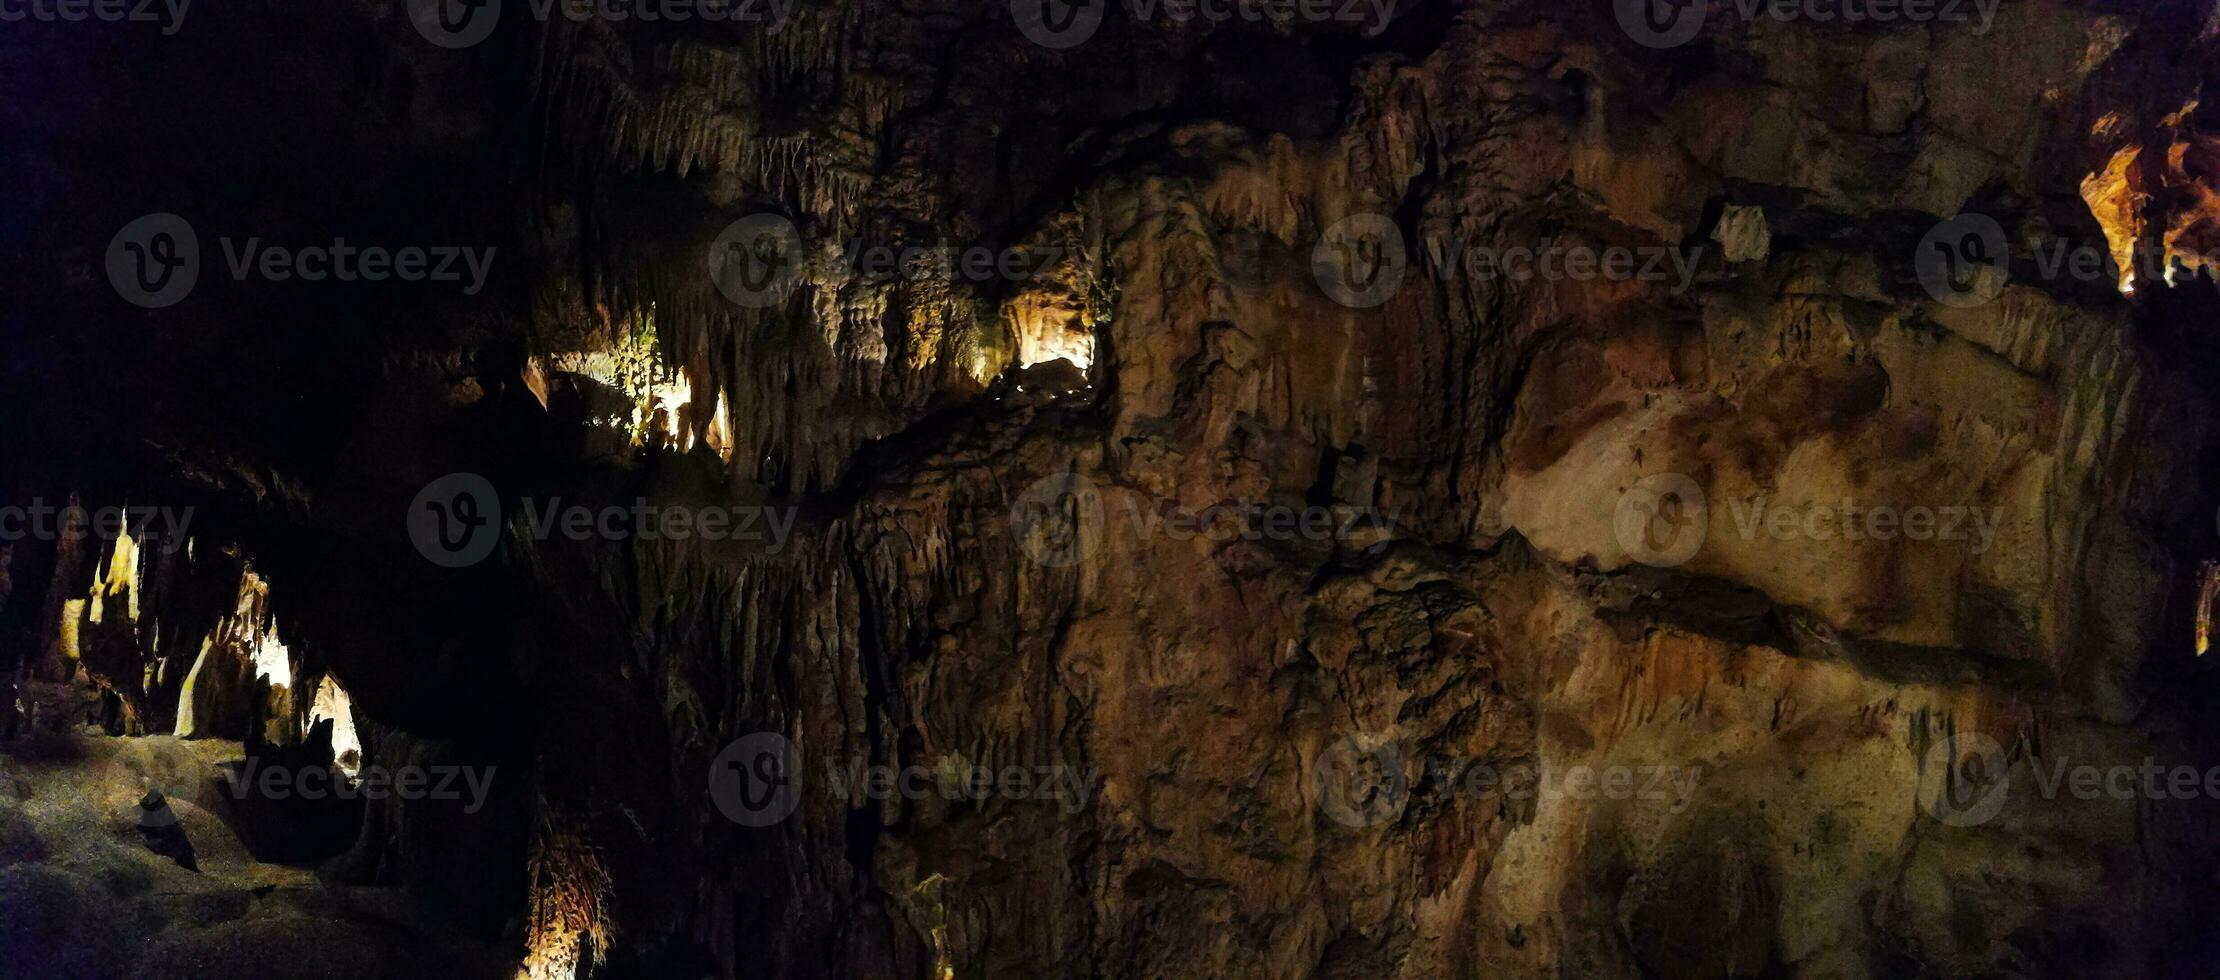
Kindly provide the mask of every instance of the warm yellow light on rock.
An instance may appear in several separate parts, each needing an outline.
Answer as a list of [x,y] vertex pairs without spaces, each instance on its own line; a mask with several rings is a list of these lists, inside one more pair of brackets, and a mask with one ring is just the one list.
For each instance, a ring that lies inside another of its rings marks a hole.
[[628,416],[597,419],[595,423],[625,429],[634,445],[690,451],[694,439],[692,426],[683,424],[694,398],[691,382],[683,372],[664,364],[653,314],[637,314],[613,344],[601,349],[570,351],[534,359],[527,370],[528,385],[535,374],[543,380],[533,390],[545,405],[544,376],[550,373],[578,375],[621,392],[632,406]]
[[129,531],[127,507],[105,571],[95,583],[89,595],[88,622],[99,625],[103,620],[107,599],[120,596],[125,600],[125,611],[129,621],[138,622],[139,614],[137,573],[139,561],[138,548]]
[[1008,310],[1016,337],[1018,362],[1021,367],[1028,367],[1061,358],[1084,370],[1091,366],[1094,348],[1094,321],[1081,304],[1075,303],[1069,294],[1046,291],[1028,291],[1011,300]]
[[2195,653],[2200,657],[2209,650],[2211,625],[2213,620],[2215,600],[2220,598],[2220,562],[2206,561],[2200,568],[2200,593],[2197,611]]
[[2081,195],[2104,235],[2121,277],[2119,287],[2122,294],[2134,293],[2134,252],[2138,235],[2136,215],[2141,198],[2131,187],[2129,174],[2140,152],[2139,148],[2129,147],[2114,155],[2104,168],[2086,177],[2080,187]]
[[354,721],[351,698],[334,676],[326,675],[319,685],[310,712],[309,719],[311,726],[327,718],[333,720],[333,728],[331,745],[335,764],[351,783],[359,778],[362,745]]
[[734,440],[729,403],[726,393],[720,389],[717,396],[715,407],[706,431],[705,439],[711,449],[724,459],[730,460],[734,446]]

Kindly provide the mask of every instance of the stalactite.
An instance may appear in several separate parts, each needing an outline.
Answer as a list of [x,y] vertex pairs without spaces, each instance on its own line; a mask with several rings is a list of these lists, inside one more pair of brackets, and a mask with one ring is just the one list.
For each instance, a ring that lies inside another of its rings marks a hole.
[[519,975],[530,980],[568,980],[603,966],[616,938],[608,911],[611,883],[608,871],[588,839],[574,829],[559,828],[553,818],[545,816],[545,801],[540,804],[543,816],[535,831],[528,871],[530,906],[526,935],[527,953]]
[[2195,654],[2200,657],[2209,651],[2211,631],[2215,614],[2215,602],[2220,599],[2220,562],[2206,561],[2199,568],[2199,587],[2195,628]]

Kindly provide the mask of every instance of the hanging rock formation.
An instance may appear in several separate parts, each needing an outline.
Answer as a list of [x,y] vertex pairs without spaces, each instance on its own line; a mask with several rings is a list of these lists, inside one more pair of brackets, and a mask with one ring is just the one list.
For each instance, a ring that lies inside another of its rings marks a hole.
[[[193,504],[197,560],[64,537],[12,550],[5,622],[75,638],[86,670],[165,731],[183,685],[196,732],[280,622],[292,693],[263,707],[264,741],[299,741],[343,680],[364,765],[493,765],[491,804],[376,800],[333,877],[388,886],[513,952],[528,977],[2176,975],[2214,961],[2216,800],[2203,790],[2076,795],[2067,767],[2219,766],[2198,570],[2216,554],[2214,271],[2220,15],[2210,0],[1993,4],[1977,22],[1846,24],[1711,15],[1687,44],[1641,44],[1604,4],[1413,2],[1383,22],[1185,23],[1116,6],[1083,45],[1036,44],[1002,3],[816,3],[775,22],[671,24],[509,13],[479,45],[430,44],[399,4],[357,0],[323,13],[252,1],[209,12],[175,36],[81,30],[0,38],[0,73],[37,98],[1,107],[33,205],[9,235],[5,489],[12,496]],[[493,249],[484,283],[274,280],[224,263],[249,237],[291,248],[348,242]],[[115,229],[154,211],[182,214],[200,234],[200,281],[181,303],[151,310],[123,303],[95,269]],[[461,500],[451,473],[483,480],[492,545],[476,561],[434,561],[422,504]],[[119,600],[117,567],[139,568],[135,632],[97,635],[63,602]],[[641,513],[730,514],[735,534],[640,534]],[[234,607],[244,561],[267,594]]]

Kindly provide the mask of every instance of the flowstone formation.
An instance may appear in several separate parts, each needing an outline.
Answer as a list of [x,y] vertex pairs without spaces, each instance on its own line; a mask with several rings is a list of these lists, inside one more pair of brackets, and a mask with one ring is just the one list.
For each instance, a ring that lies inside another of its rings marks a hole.
[[[8,228],[0,489],[10,500],[163,507],[153,530],[24,536],[6,553],[5,638],[23,688],[74,680],[121,738],[231,738],[245,755],[379,772],[448,765],[491,774],[476,804],[392,795],[325,809],[190,808],[187,832],[317,873],[350,912],[438,939],[439,970],[549,977],[2180,975],[2212,962],[2220,779],[2207,644],[2214,528],[2220,9],[2211,2],[1965,4],[1965,16],[1848,23],[1699,6],[1684,37],[1607,5],[1437,1],[1221,21],[1111,4],[1061,30],[1018,4],[828,2],[690,22],[506,9],[491,26],[425,4],[355,1],[317,12],[252,1],[201,12],[171,36],[138,25],[38,24],[0,36],[25,202]],[[99,906],[105,884],[46,859],[97,817],[33,805],[70,781],[41,755],[36,780],[0,781],[0,952],[91,976],[158,960],[67,956],[12,896]],[[115,915],[109,928],[223,969],[226,922],[309,929],[258,904],[253,915]],[[111,272],[157,252],[128,231],[159,213],[197,239],[197,280],[174,298]],[[394,275],[309,277],[306,249],[335,270],[378,247]],[[6,726],[64,736],[79,709]],[[189,873],[134,854],[131,875]]]

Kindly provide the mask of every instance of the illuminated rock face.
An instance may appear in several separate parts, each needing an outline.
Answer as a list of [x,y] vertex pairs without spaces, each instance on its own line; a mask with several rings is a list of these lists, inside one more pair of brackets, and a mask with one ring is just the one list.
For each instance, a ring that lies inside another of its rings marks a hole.
[[[2100,125],[2098,132],[2117,144],[2126,135],[2132,140],[2082,183],[2081,193],[2105,232],[2115,264],[2123,271],[2122,290],[2132,290],[2134,282],[2163,281],[2171,286],[2187,280],[2208,267],[2220,268],[2220,194],[2214,191],[2214,176],[2220,174],[2220,139],[2202,131],[2196,120],[2202,105],[2194,102],[2169,115],[2152,131],[2134,130],[2130,136]],[[2203,111],[2208,120],[2216,114]]]
[[[525,22],[462,54],[346,7],[371,42],[309,42],[339,66],[268,111],[305,117],[339,91],[360,111],[280,170],[247,149],[193,144],[180,167],[267,189],[269,209],[210,204],[206,224],[310,241],[340,215],[411,200],[402,234],[493,242],[514,259],[489,293],[361,292],[338,302],[215,287],[120,343],[75,293],[51,301],[93,338],[27,336],[28,356],[104,365],[163,397],[124,401],[66,371],[31,379],[21,432],[64,418],[130,474],[43,465],[27,485],[186,495],[272,585],[247,617],[233,560],[119,577],[110,550],[55,547],[9,576],[55,652],[103,644],[125,669],[215,637],[245,684],[267,619],[304,694],[265,718],[353,716],[363,765],[448,760],[501,767],[484,812],[377,803],[337,877],[394,885],[511,950],[526,977],[617,971],[723,976],[1623,976],[2183,973],[2211,960],[2216,800],[2203,791],[2075,794],[2072,768],[2220,763],[2205,648],[2215,534],[2212,282],[2162,274],[2120,290],[2139,245],[2186,257],[2209,252],[2219,91],[2189,67],[2218,57],[2209,2],[2114,9],[2039,0],[1996,8],[1993,24],[1867,28],[1715,18],[1684,47],[1635,44],[1604,6],[1426,4],[1385,30],[1112,23],[1068,52],[1031,43],[998,5],[812,6],[777,33]],[[403,518],[427,484],[467,471],[498,488],[500,546],[458,569],[428,561]],[[714,539],[535,524],[560,507],[742,510],[767,533]],[[186,74],[164,104],[230,105],[217,78]],[[162,52],[186,64],[237,53],[190,35]],[[262,110],[202,110],[235,132]]]

